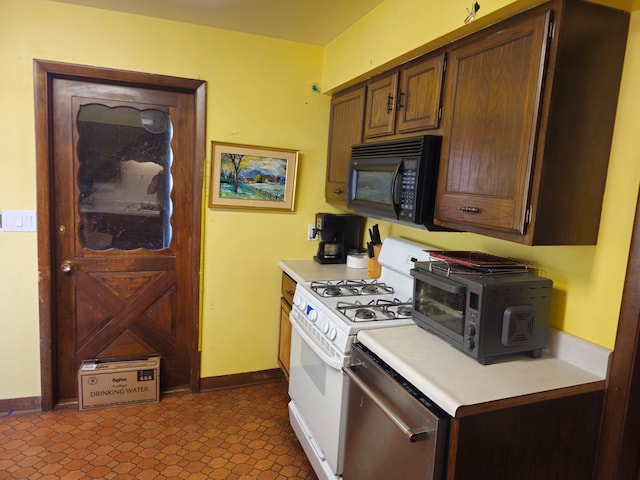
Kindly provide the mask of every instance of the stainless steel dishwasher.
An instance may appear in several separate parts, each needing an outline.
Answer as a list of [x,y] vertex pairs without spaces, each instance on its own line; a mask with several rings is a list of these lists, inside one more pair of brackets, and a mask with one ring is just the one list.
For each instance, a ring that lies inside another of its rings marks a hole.
[[349,380],[344,480],[387,480],[391,478],[430,480],[441,480],[444,476],[448,434],[449,416],[366,347],[356,342],[352,351],[351,366],[343,369]]

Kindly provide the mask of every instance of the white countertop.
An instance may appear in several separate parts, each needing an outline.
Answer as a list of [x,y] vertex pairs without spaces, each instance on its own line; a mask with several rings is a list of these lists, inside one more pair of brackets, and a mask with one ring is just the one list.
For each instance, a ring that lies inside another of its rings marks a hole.
[[[537,394],[570,387],[584,386],[605,380],[610,351],[561,331],[550,329],[549,345],[542,358],[533,359],[523,354],[500,359],[489,365],[483,365],[417,325],[390,328],[365,330],[358,333],[358,339],[448,413],[453,416],[460,415],[461,407],[477,406],[490,402],[511,399],[524,395]],[[297,282],[367,278],[367,269],[352,269],[343,264],[323,264],[310,260],[284,260],[279,262],[279,267]]]
[[311,259],[312,260],[284,260],[279,262],[279,267],[293,279],[297,282],[304,282],[328,280],[341,280],[345,279],[352,280],[368,278],[366,268],[359,269],[347,267],[346,264],[321,264]]
[[555,356],[544,353],[542,358],[534,359],[524,354],[501,359],[490,365],[482,365],[472,358],[454,348],[444,341],[416,325],[384,329],[364,330],[358,333],[358,339],[450,415],[455,417],[461,407],[470,406],[527,395],[603,381],[604,376],[585,370]]

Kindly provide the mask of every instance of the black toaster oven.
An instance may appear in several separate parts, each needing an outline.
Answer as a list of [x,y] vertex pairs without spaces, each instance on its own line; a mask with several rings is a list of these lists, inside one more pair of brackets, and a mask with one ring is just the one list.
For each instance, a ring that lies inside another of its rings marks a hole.
[[482,271],[442,261],[416,262],[411,274],[414,278],[413,303],[413,318],[417,325],[442,338],[455,347],[484,364],[490,363],[492,359],[504,355],[525,352],[536,358],[547,345],[548,330],[552,291],[552,280],[537,275],[534,271],[526,269],[508,269],[496,271]]

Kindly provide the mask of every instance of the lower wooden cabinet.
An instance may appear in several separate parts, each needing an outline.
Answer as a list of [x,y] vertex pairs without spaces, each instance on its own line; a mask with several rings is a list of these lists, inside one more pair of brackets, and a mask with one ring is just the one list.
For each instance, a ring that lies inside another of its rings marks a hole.
[[289,369],[291,345],[291,325],[289,319],[289,315],[293,301],[293,297],[295,290],[296,282],[284,272],[282,274],[281,294],[280,305],[280,327],[278,357],[278,364],[288,379],[289,373]]
[[[594,391],[567,393],[558,390],[534,395],[535,400],[527,397],[504,400],[476,406],[462,407],[463,412],[451,420],[446,480],[536,480],[541,479],[578,480],[591,479],[593,474],[604,393],[604,388],[598,388]],[[565,389],[571,391],[576,387]]]

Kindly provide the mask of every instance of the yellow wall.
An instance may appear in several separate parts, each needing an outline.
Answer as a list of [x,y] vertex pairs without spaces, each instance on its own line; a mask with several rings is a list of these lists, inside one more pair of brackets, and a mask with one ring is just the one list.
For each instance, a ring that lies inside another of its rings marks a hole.
[[[323,87],[327,90],[332,90],[346,82],[406,54],[420,49],[423,45],[450,34],[460,36],[471,27],[465,27],[463,22],[473,2],[460,0],[443,2],[434,0],[386,0],[364,18],[326,46],[323,79]],[[483,14],[495,11],[513,0],[482,0],[476,24],[482,21]]]
[[[635,11],[632,16],[624,68],[598,242],[597,246],[567,247],[529,247],[467,233],[426,232],[385,223],[381,224],[383,235],[393,234],[445,249],[478,250],[530,260],[540,266],[542,273],[554,280],[554,296],[552,304],[552,324],[559,329],[613,349],[640,175],[640,145],[638,141],[637,114],[640,109],[640,96],[636,87],[640,82],[640,11]],[[387,0],[360,22],[344,33],[325,48],[323,79],[325,88],[332,89],[352,82],[406,52],[420,51],[425,44],[437,43],[437,38],[457,29],[459,34],[471,27],[462,27],[468,2],[434,2],[403,0]],[[483,17],[499,9],[513,10],[536,1],[484,0],[475,22],[483,22]]]
[[[0,0],[0,62],[3,74],[0,78],[0,209],[36,209],[33,85],[33,58],[202,79],[207,81],[207,162],[210,157],[210,140],[296,149],[300,151],[296,208],[294,213],[266,213],[251,211],[229,211],[205,208],[203,307],[202,330],[202,376],[209,376],[276,368],[279,309],[280,272],[276,264],[282,258],[312,258],[317,244],[306,241],[307,224],[314,222],[314,213],[326,208],[323,198],[328,126],[328,96],[312,92],[312,84],[321,82],[322,48],[233,32],[41,0]],[[37,234],[0,232],[0,394],[0,399],[40,395],[39,334],[37,300]]]
[[[207,81],[207,156],[210,160],[210,140],[299,149],[301,153],[295,213],[271,213],[204,208],[202,338],[202,377],[276,368],[280,274],[277,264],[280,259],[311,259],[317,244],[305,241],[306,225],[313,222],[315,211],[333,211],[323,200],[329,97],[310,91],[315,82],[326,91],[359,76],[458,27],[468,2],[450,12],[450,2],[433,2],[428,12],[419,0],[389,0],[326,49],[221,30],[40,0],[0,0],[0,111],[0,209],[36,209],[33,97],[33,58],[203,79]],[[556,283],[554,325],[609,347],[613,345],[638,180],[640,144],[634,138],[633,112],[640,110],[640,97],[631,87],[640,83],[640,18],[635,13],[630,38],[598,247],[526,247],[469,234],[431,233],[382,223],[383,236],[392,233],[446,248],[477,249],[523,257],[539,262]],[[0,400],[40,395],[37,250],[36,234],[0,232],[0,395]],[[480,12],[489,12],[509,2],[484,0]],[[428,29],[424,26],[429,14],[434,18]]]

